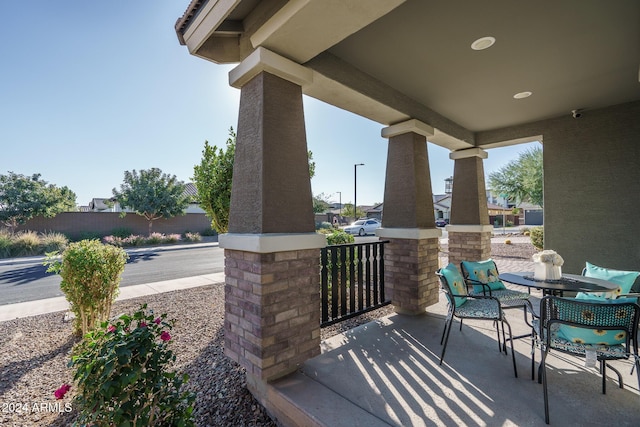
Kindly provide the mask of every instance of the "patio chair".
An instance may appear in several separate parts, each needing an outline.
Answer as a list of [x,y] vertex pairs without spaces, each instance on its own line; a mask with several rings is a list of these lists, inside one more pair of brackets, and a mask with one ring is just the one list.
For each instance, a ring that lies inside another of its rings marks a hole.
[[[499,274],[497,266],[492,259],[477,262],[465,261],[460,262],[460,269],[464,277],[465,283],[468,289],[471,289],[470,295],[478,295],[489,296],[499,299],[502,309],[523,308],[524,322],[533,330],[533,326],[527,315],[528,311],[535,317],[535,312],[530,301],[530,290],[523,292],[507,289],[503,282],[499,279]],[[513,339],[523,338],[532,336],[533,332],[529,334],[513,337]]]
[[539,329],[537,333],[541,348],[540,376],[543,385],[545,418],[545,423],[549,423],[548,389],[546,370],[546,359],[551,349],[576,356],[599,361],[600,374],[602,375],[602,393],[606,395],[606,373],[607,367],[618,375],[619,388],[623,388],[622,376],[619,371],[607,364],[607,361],[632,358],[640,387],[640,365],[637,341],[632,339],[637,333],[640,306],[632,302],[609,300],[609,302],[580,300],[573,298],[564,298],[553,296],[542,297],[540,308]]
[[530,293],[507,289],[503,282],[498,278],[499,274],[497,266],[492,259],[476,262],[466,261],[460,262],[460,268],[467,286],[472,288],[471,294],[476,295],[482,295],[495,297],[499,300],[503,309],[516,308],[527,306],[532,307],[529,301]]
[[[469,295],[463,278],[455,265],[450,263],[447,267],[439,269],[436,273],[439,278],[442,288],[446,295],[448,302],[448,310],[440,344],[443,345],[440,361],[442,365],[454,317],[460,319],[460,331],[462,327],[462,319],[488,320],[495,323],[498,340],[498,350],[507,353],[504,325],[507,325],[511,346],[514,374],[518,377],[514,351],[511,326],[505,318],[499,300],[493,296],[475,295]],[[504,340],[501,341],[500,330],[498,322],[502,323],[502,328]]]

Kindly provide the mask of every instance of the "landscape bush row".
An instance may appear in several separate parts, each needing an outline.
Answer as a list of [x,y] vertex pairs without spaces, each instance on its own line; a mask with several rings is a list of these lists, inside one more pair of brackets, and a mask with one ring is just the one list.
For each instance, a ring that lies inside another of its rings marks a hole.
[[[22,231],[15,233],[0,229],[0,258],[31,256],[42,255],[52,252],[62,252],[73,240],[61,233],[55,232],[38,233],[33,231]],[[201,233],[191,232],[186,232],[182,235],[178,234],[172,234],[152,233],[148,236],[136,235],[124,229],[118,229],[106,236],[95,235],[83,236],[81,240],[101,240],[105,243],[120,247],[142,246],[162,244],[173,244],[181,242],[199,242],[203,239]]]

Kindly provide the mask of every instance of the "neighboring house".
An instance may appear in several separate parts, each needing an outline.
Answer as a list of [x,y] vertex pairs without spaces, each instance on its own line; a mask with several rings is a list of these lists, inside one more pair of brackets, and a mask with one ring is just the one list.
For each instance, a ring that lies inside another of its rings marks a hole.
[[449,194],[433,195],[434,213],[435,219],[443,219],[448,221],[450,219],[451,209],[451,193],[447,193]]
[[[451,203],[452,199],[451,194],[433,194],[434,214],[434,219],[440,219],[449,220],[451,216]],[[487,204],[489,217],[492,219],[491,223],[493,224],[493,218],[497,215],[501,215],[505,212],[505,215],[513,216],[511,206],[505,208],[504,205],[494,203],[488,198]],[[383,204],[379,204],[368,210],[366,209],[367,217],[381,219],[383,214]],[[523,204],[520,206],[529,206],[526,208],[535,210],[535,207],[529,204]],[[504,201],[504,199],[496,199],[500,200]]]
[[[132,210],[128,208],[123,209],[115,199],[116,198],[93,198],[86,210],[81,209],[81,211],[85,212],[132,212]],[[199,205],[197,198],[197,187],[191,182],[185,184],[185,192],[189,197],[189,204],[185,212],[186,213],[206,213]]]
[[532,204],[527,202],[523,202],[518,206],[521,212],[521,216],[523,216],[523,223],[526,225],[543,225],[544,220],[543,209],[541,206]]
[[492,189],[486,189],[486,195],[488,204],[496,205],[502,207],[507,207],[511,208],[515,207],[515,204],[504,197],[501,196]]
[[367,209],[363,208],[366,214],[367,218],[373,218],[377,219],[381,221],[382,220],[383,210],[383,203],[381,203]]
[[[434,207],[434,215],[435,219],[449,219],[450,217],[451,197],[450,193],[445,195],[433,195]],[[367,209],[365,207],[361,207],[366,213],[367,218],[375,218],[382,221],[384,203],[379,204],[374,206]]]
[[185,192],[189,197],[189,204],[186,210],[186,213],[206,213],[205,210],[200,207],[197,197],[198,198],[197,189],[194,183],[189,182],[185,184]]
[[119,210],[115,210],[117,203],[111,198],[93,198],[88,206],[88,212],[119,212]]

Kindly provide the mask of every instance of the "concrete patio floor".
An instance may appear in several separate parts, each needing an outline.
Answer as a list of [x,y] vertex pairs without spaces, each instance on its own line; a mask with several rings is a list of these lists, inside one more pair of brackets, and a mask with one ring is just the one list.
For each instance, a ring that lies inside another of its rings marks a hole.
[[[299,371],[273,383],[266,390],[271,411],[283,425],[312,426],[545,426],[542,385],[531,379],[531,341],[527,338],[515,342],[518,379],[514,377],[511,356],[498,352],[495,329],[492,322],[466,321],[461,332],[456,321],[451,333],[444,363],[439,366],[440,341],[447,305],[441,293],[440,303],[428,308],[426,314],[418,316],[391,315],[323,341],[321,355],[306,362]],[[640,397],[636,374],[630,375],[632,361],[613,362],[623,375],[625,389],[619,389],[610,375],[605,396],[601,392],[601,378],[595,368],[585,368],[583,359],[552,352],[548,360],[550,425],[569,426],[640,425]],[[508,318],[516,334],[528,332],[520,310],[507,310]],[[540,361],[540,352],[536,349],[536,360]],[[533,295],[534,305],[540,298]]]

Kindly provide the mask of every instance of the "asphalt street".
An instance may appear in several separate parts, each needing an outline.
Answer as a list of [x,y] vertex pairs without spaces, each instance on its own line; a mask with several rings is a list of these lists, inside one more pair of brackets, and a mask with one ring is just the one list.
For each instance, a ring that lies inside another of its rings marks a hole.
[[[128,250],[129,258],[122,276],[121,287],[209,274],[223,272],[224,268],[224,251],[215,243],[181,245],[134,249]],[[61,279],[59,275],[47,273],[41,257],[31,257],[0,260],[0,305],[10,304],[41,299],[63,296],[59,286]]]

